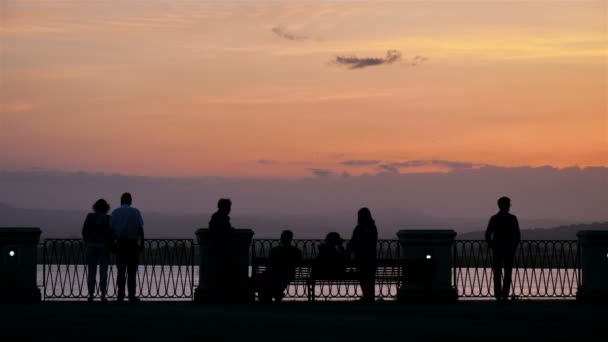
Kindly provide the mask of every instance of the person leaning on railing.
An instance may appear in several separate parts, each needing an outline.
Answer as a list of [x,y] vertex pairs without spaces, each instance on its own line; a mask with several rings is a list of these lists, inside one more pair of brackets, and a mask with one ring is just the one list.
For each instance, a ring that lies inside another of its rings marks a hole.
[[116,240],[116,244],[117,284],[118,292],[117,301],[122,302],[125,296],[125,282],[127,282],[128,292],[130,302],[138,302],[139,300],[136,296],[136,276],[139,260],[139,253],[144,249],[144,241],[143,220],[139,210],[131,206],[132,202],[132,197],[130,193],[124,193],[121,197],[121,206],[113,211],[110,222]]
[[108,265],[110,258],[110,252],[113,242],[113,236],[110,224],[110,217],[108,214],[110,207],[108,203],[103,199],[98,199],[92,207],[94,212],[87,215],[83,225],[82,234],[86,250],[86,259],[88,271],[88,277],[87,281],[88,289],[88,301],[92,302],[95,296],[97,267],[99,264],[99,286],[102,302],[106,302]]
[[[485,235],[485,239],[490,247],[493,251],[493,257],[494,289],[496,301],[508,301],[511,284],[513,263],[516,249],[521,239],[518,221],[516,216],[509,213],[511,205],[510,197],[501,197],[498,201],[499,212],[490,218]],[[504,283],[501,285],[503,267],[504,269]]]
[[232,277],[231,267],[234,267],[233,261],[235,252],[232,239],[233,228],[230,221],[230,214],[232,206],[231,200],[227,198],[222,198],[218,200],[217,206],[218,210],[213,214],[209,223],[209,257],[212,262],[209,269],[210,277],[210,286],[213,292],[212,300],[220,302],[230,301],[233,294],[231,289],[236,286]]

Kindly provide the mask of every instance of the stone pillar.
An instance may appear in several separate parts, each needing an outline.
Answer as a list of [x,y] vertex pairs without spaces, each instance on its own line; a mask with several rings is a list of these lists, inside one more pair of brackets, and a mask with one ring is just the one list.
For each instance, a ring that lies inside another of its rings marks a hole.
[[200,248],[199,273],[199,285],[195,292],[195,301],[200,302],[245,302],[252,299],[249,281],[250,249],[254,232],[249,229],[234,229],[231,233],[229,240],[224,246],[214,246],[209,235],[209,229],[205,228],[197,230],[196,234]]
[[32,302],[40,302],[41,298],[41,292],[37,285],[37,249],[40,238],[41,232],[40,228],[0,228],[0,302],[15,302],[19,303]]
[[398,293],[398,300],[404,302],[450,302],[457,301],[458,297],[456,289],[452,286],[452,261],[454,240],[456,233],[452,230],[402,230],[397,233],[399,240],[401,252],[401,258],[404,263],[404,282]]
[[585,302],[608,302],[608,231],[581,231],[577,233],[581,270],[577,295],[577,300]]

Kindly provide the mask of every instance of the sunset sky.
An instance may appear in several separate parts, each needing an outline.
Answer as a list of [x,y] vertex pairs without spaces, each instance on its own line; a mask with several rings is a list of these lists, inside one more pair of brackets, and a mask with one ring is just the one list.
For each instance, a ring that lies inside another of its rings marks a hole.
[[302,177],[349,173],[444,171],[465,165],[530,166],[608,166],[607,80],[608,76],[608,1],[390,1],[130,1],[108,0],[82,1],[0,1],[0,170],[22,170],[34,168],[159,176]]

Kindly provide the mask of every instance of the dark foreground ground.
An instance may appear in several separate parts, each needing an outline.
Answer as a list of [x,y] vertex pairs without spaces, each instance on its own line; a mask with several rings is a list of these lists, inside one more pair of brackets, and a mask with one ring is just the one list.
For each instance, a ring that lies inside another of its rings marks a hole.
[[354,303],[284,303],[272,306],[256,305],[199,305],[192,303],[147,302],[135,304],[88,304],[80,302],[48,302],[37,305],[0,305],[0,341],[64,341],[68,340],[143,341],[155,340],[172,341],[400,341],[457,341],[456,337],[479,337],[486,341],[505,340],[529,340],[544,341],[567,340],[587,340],[608,341],[608,307],[604,305],[584,305],[571,301],[535,301],[501,304],[490,302],[463,302],[447,305],[403,305],[392,303],[379,303],[371,306]]

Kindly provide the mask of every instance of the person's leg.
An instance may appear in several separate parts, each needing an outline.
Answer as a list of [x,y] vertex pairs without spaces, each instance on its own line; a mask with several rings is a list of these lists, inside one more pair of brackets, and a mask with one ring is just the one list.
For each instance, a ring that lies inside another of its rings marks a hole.
[[110,251],[105,247],[100,248],[99,263],[99,270],[100,276],[99,285],[101,293],[101,298],[104,299],[106,298],[107,290],[107,283],[108,267],[110,259]]
[[499,302],[502,298],[502,289],[501,285],[502,279],[502,272],[503,260],[502,253],[494,249],[493,254],[493,266],[492,264],[493,271],[494,291],[494,295]]
[[375,302],[375,264],[367,263],[361,266],[360,277],[361,275],[360,282],[361,288],[364,301],[369,302]]
[[284,297],[284,292],[287,288],[289,284],[290,280],[286,280],[286,277],[282,276],[277,279],[276,278],[274,284],[272,284],[273,298],[274,298],[276,302],[280,302]]
[[119,301],[123,300],[125,296],[125,292],[127,263],[126,249],[123,242],[118,242],[116,248],[116,253],[117,275],[117,297]]
[[503,300],[508,300],[510,292],[512,279],[512,273],[514,253],[507,253],[504,257],[504,279],[503,283],[502,294]]
[[128,282],[127,287],[128,285],[129,298],[132,299],[136,298],[136,280],[138,264],[138,252],[139,252],[137,243],[134,243],[129,246],[129,259],[127,263]]
[[91,246],[87,246],[86,248],[87,270],[88,274],[87,275],[88,294],[90,301],[95,296],[96,278],[98,255],[96,247]]

